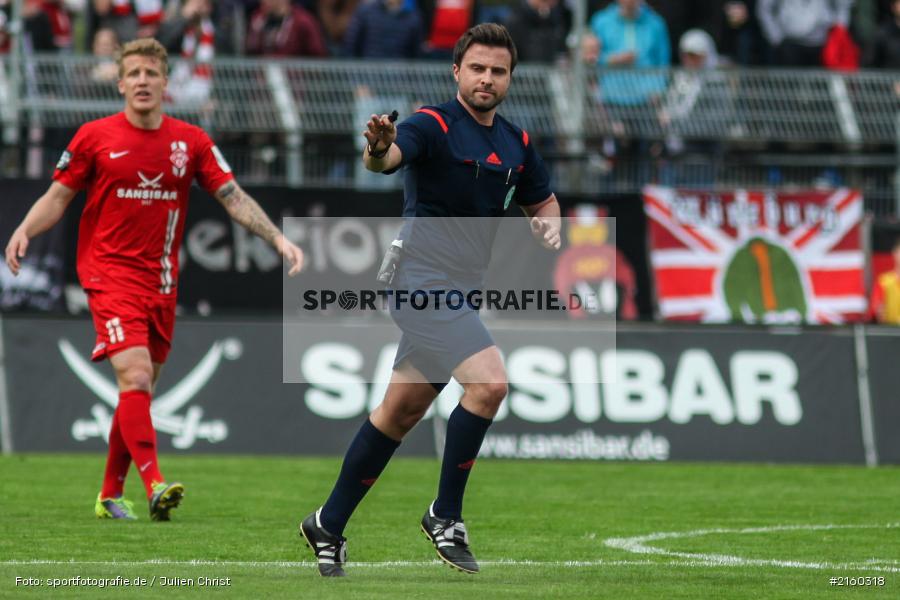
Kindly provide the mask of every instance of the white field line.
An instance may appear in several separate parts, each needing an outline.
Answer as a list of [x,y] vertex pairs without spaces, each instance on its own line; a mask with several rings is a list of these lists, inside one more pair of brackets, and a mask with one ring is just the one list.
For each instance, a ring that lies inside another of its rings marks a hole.
[[732,566],[736,567],[755,566],[769,566],[785,568],[838,571],[843,570],[866,570],[893,573],[900,573],[900,562],[890,559],[884,560],[873,558],[863,562],[849,563],[813,562],[788,559],[754,559],[728,555],[680,552],[657,547],[648,543],[669,539],[693,538],[709,535],[762,534],[789,531],[819,531],[853,529],[900,529],[900,523],[889,523],[880,525],[869,524],[855,525],[787,525],[763,527],[706,529],[683,532],[661,532],[627,538],[609,538],[603,541],[606,546],[638,554],[661,556],[693,562],[706,563],[710,566]]

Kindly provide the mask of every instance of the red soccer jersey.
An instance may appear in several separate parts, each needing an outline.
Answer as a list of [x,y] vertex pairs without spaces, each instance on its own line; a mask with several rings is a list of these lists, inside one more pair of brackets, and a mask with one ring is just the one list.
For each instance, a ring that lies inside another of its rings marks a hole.
[[191,184],[194,177],[211,194],[234,177],[221,153],[202,129],[165,115],[158,130],[143,130],[130,125],[123,112],[112,116],[87,123],[80,128],[59,161],[53,179],[75,190],[87,189],[87,201],[81,218],[77,254],[77,268],[80,281],[85,289],[123,291],[148,295],[175,295],[178,272],[178,260]]

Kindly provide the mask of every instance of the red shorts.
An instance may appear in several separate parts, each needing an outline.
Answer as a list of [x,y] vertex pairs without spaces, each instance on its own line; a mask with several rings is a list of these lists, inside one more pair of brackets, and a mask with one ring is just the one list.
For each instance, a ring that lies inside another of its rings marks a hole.
[[100,361],[128,348],[135,347],[148,347],[152,362],[164,363],[170,350],[175,321],[176,299],[145,296],[127,293],[96,290],[87,290],[88,302],[97,335],[97,341],[91,357],[91,361]]

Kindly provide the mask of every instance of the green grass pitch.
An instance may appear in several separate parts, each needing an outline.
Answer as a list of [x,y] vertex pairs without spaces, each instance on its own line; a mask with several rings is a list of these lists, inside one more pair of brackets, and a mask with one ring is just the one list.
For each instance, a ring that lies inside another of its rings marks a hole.
[[[96,520],[92,514],[105,459],[103,455],[24,455],[0,458],[0,597],[91,598],[197,597],[355,599],[562,598],[691,598],[900,598],[900,468],[775,466],[732,464],[643,464],[480,460],[471,477],[465,510],[474,553],[482,563],[481,575],[460,574],[440,563],[417,525],[436,489],[439,464],[434,460],[395,459],[348,525],[350,577],[342,580],[322,580],[296,531],[300,519],[323,501],[340,467],[337,458],[162,457],[163,472],[186,483],[186,498],[169,523],[150,523],[136,473],[132,469],[126,495],[140,507],[141,521],[129,523]],[[83,578],[155,578],[153,588],[47,587],[47,579]],[[830,577],[883,577],[883,586],[831,586]],[[193,587],[160,586],[162,577],[191,579]],[[229,587],[198,587],[200,579],[231,578]],[[43,586],[16,586],[16,577],[41,579]]]

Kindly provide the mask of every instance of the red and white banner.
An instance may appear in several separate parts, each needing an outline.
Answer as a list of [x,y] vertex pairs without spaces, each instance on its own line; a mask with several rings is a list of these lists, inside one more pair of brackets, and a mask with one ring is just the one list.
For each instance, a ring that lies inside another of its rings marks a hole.
[[664,319],[707,322],[818,323],[839,323],[863,319],[866,309],[861,225],[864,199],[859,191],[843,188],[831,191],[784,192],[736,190],[724,193],[691,191],[654,186],[644,188],[644,206],[649,228],[650,254],[659,311]]

